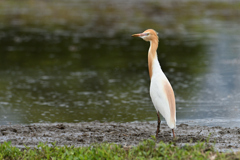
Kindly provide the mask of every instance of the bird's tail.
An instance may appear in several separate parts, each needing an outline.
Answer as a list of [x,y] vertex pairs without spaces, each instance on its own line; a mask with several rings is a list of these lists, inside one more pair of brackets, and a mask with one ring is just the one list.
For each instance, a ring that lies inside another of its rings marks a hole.
[[175,129],[176,127],[176,120],[171,120],[173,121],[167,121],[168,126],[172,129]]

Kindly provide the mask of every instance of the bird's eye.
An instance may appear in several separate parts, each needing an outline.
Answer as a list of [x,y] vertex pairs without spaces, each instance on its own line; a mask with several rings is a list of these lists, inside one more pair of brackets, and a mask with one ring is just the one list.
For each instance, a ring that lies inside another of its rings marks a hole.
[[150,35],[150,33],[147,33],[147,35]]

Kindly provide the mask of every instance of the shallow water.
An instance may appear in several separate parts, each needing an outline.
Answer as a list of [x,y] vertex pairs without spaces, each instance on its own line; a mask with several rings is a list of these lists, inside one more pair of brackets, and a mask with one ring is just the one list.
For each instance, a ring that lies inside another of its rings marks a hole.
[[[0,124],[55,122],[78,122],[99,120],[104,121],[128,122],[137,121],[156,121],[156,114],[149,95],[149,79],[147,65],[147,52],[149,44],[139,39],[130,37],[133,29],[113,35],[96,34],[95,36],[86,36],[79,32],[68,29],[52,31],[42,29],[19,27],[1,27],[0,33]],[[159,31],[159,42],[158,57],[162,67],[173,87],[176,95],[177,109],[177,119],[181,122],[189,122],[194,121],[195,124],[220,125],[232,127],[236,126],[240,127],[239,123],[240,117],[240,50],[239,46],[240,40],[238,27],[232,23],[224,22],[214,23],[217,27],[215,31],[190,33],[173,36]],[[133,30],[138,33],[143,30]]]

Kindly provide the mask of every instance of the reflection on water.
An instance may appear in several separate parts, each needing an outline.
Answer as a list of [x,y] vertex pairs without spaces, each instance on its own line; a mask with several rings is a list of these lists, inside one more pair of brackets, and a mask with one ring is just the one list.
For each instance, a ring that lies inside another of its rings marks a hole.
[[[81,32],[65,30],[52,32],[47,30],[12,27],[1,27],[0,32],[0,124],[21,123],[56,122],[71,122],[94,121],[92,120],[125,122],[134,121],[156,121],[156,114],[149,96],[149,79],[147,65],[147,53],[149,44],[139,39],[132,39],[130,31],[121,32],[112,36],[101,36],[86,36]],[[175,91],[177,104],[177,118],[179,122],[193,121],[199,124],[233,126],[239,126],[240,108],[240,50],[239,46],[240,40],[237,30],[228,26],[222,26],[214,33],[190,33],[179,36],[170,36],[160,31],[159,40],[158,58],[164,71],[169,79]]]

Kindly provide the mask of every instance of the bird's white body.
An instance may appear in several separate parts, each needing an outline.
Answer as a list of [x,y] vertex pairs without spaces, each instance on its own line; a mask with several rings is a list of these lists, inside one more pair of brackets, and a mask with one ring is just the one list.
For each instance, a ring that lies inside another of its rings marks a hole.
[[134,37],[139,37],[145,40],[150,42],[150,47],[148,53],[148,61],[149,75],[151,80],[150,87],[150,95],[155,108],[157,112],[158,120],[158,124],[157,128],[156,135],[157,136],[160,130],[160,125],[161,121],[160,118],[159,113],[164,117],[168,125],[172,130],[174,139],[175,137],[174,129],[176,126],[176,109],[175,98],[173,90],[167,78],[163,72],[161,68],[157,57],[158,39],[157,32],[151,29],[148,29],[142,33],[131,35]]
[[160,113],[165,119],[169,127],[172,129],[176,127],[176,114],[171,115],[171,110],[169,102],[168,94],[165,93],[167,92],[171,92],[172,88],[167,78],[163,72],[161,68],[158,60],[156,55],[153,61],[152,66],[152,74],[150,86],[150,95],[155,108],[157,112],[159,111]]

